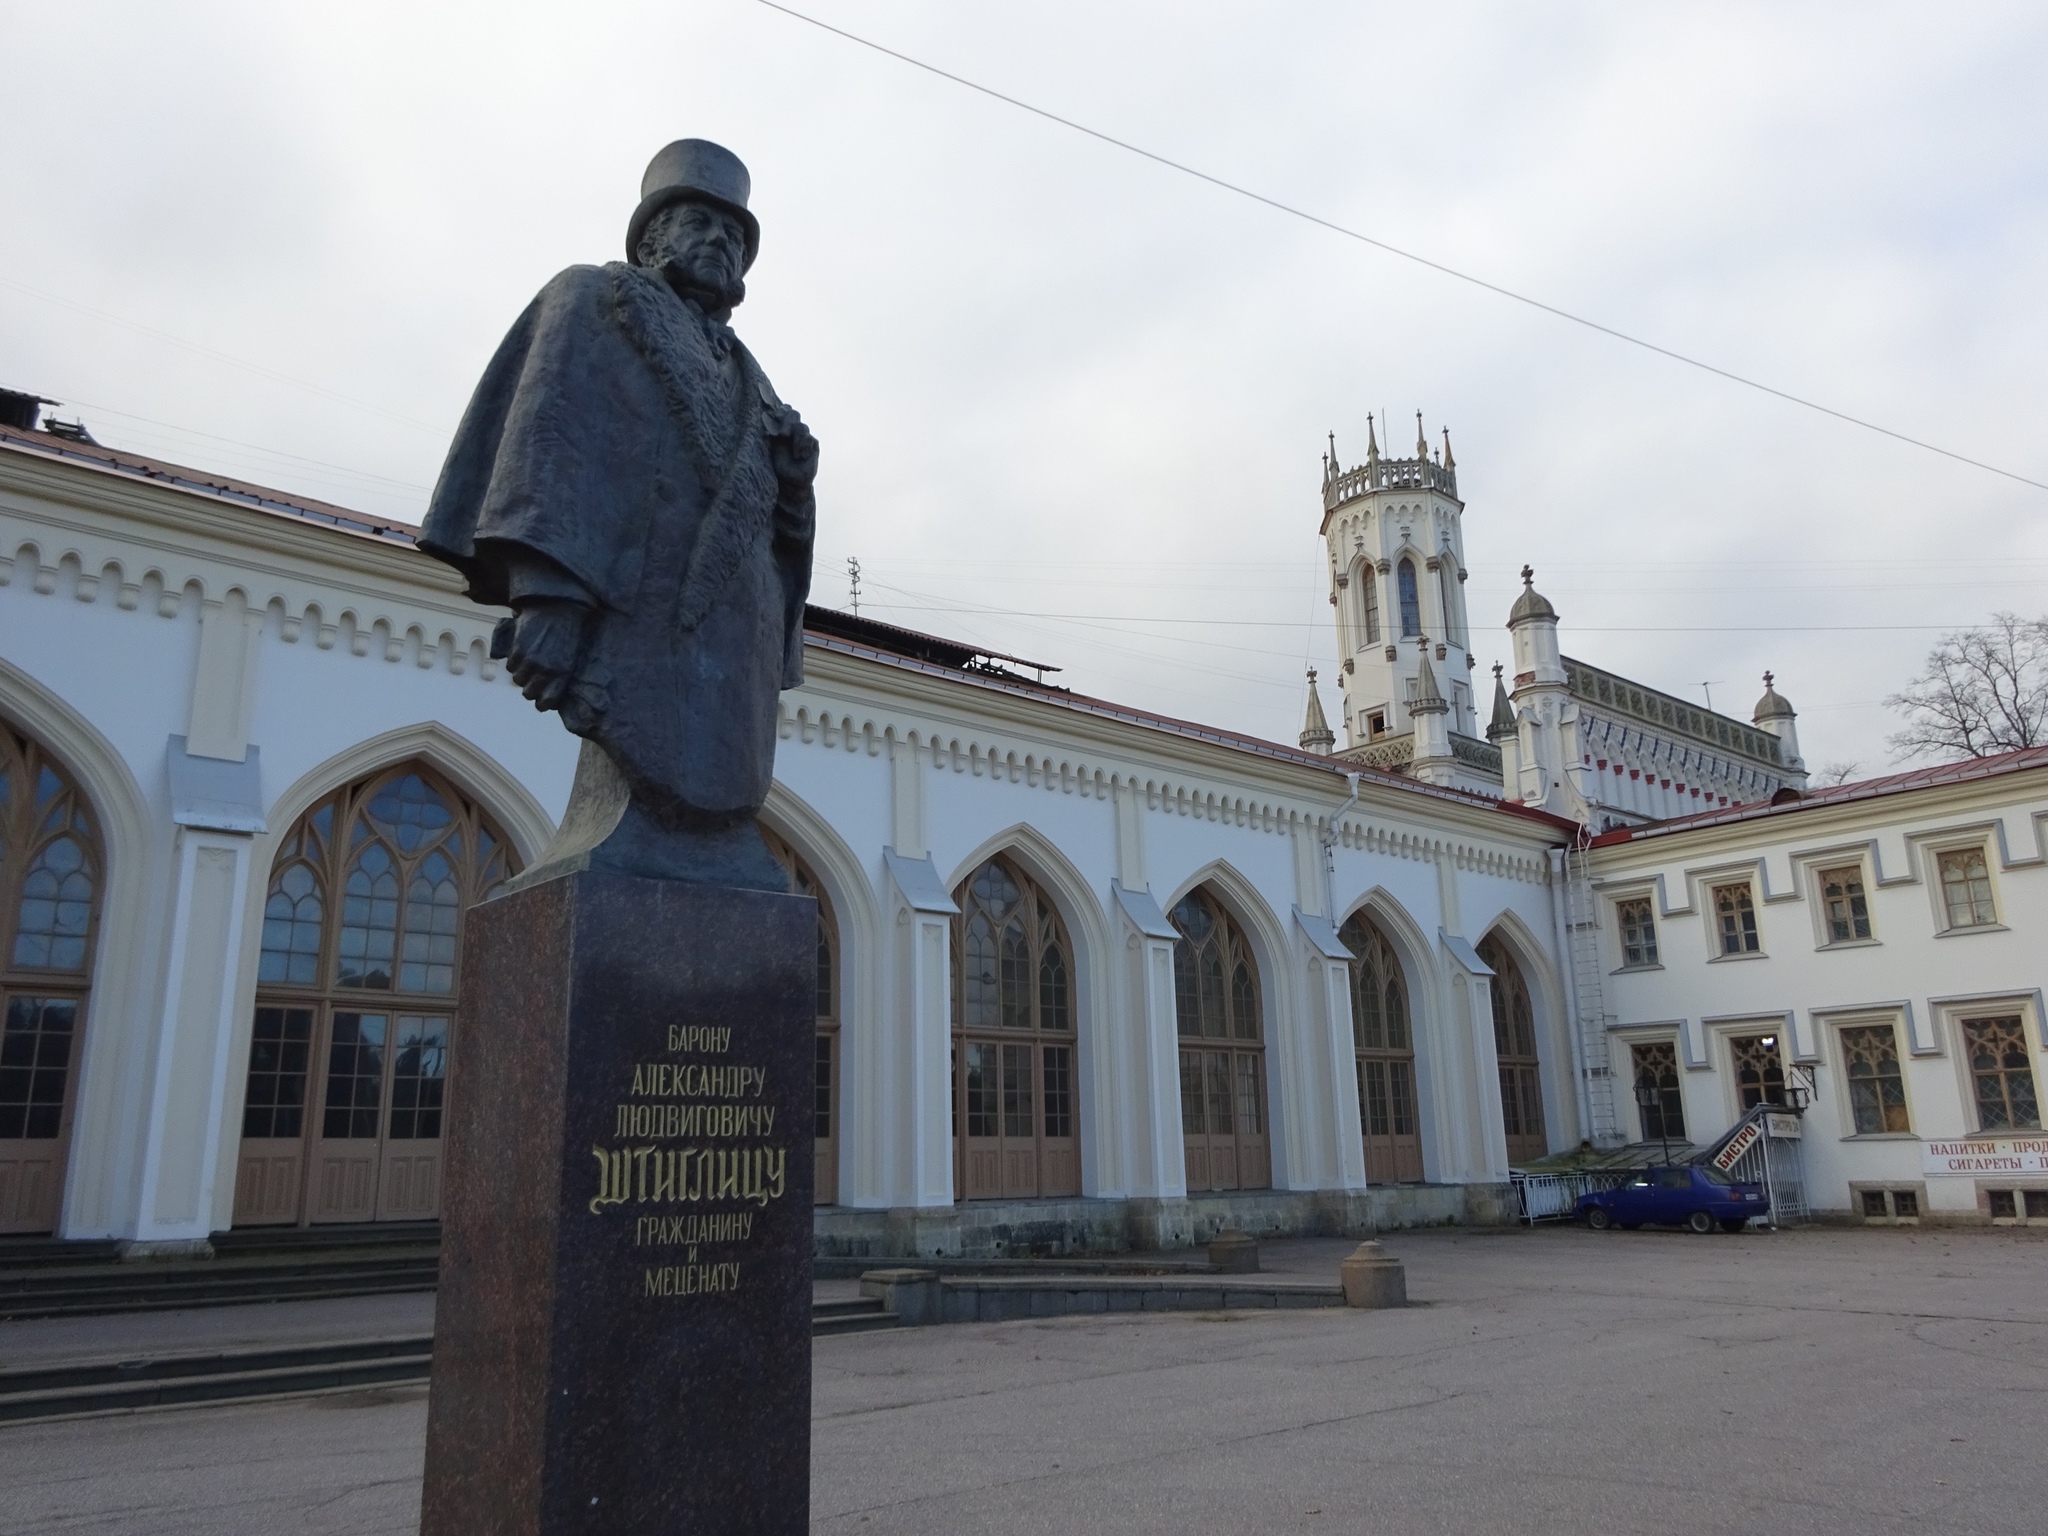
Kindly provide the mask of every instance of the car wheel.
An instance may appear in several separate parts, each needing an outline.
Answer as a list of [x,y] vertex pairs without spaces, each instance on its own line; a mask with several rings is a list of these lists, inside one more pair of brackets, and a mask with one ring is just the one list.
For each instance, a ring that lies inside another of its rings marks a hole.
[[1715,1224],[1714,1218],[1706,1210],[1696,1210],[1688,1218],[1687,1224],[1693,1232],[1704,1234],[1711,1232]]
[[1586,1223],[1589,1228],[1598,1231],[1608,1230],[1613,1224],[1612,1217],[1608,1210],[1597,1205],[1589,1208],[1586,1215]]
[[1748,1218],[1739,1217],[1723,1219],[1720,1224],[1723,1231],[1732,1234],[1740,1233],[1745,1229],[1748,1223]]

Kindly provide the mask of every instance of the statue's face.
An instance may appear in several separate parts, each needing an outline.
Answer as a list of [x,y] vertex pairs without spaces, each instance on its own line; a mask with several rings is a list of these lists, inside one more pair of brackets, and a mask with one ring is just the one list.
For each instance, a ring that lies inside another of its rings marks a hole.
[[661,211],[650,224],[640,244],[641,262],[659,268],[673,280],[714,295],[740,293],[746,246],[745,230],[738,218],[720,207],[697,201],[680,201]]

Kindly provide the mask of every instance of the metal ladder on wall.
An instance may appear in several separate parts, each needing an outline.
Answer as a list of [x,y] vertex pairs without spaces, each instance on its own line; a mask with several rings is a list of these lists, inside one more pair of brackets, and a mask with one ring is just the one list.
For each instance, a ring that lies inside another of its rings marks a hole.
[[1586,869],[1586,846],[1590,835],[1582,828],[1564,851],[1565,914],[1582,1065],[1590,1123],[1588,1134],[1595,1146],[1604,1149],[1625,1145],[1629,1139],[1619,1112],[1609,1050],[1608,1019],[1604,1004],[1603,969],[1596,901]]

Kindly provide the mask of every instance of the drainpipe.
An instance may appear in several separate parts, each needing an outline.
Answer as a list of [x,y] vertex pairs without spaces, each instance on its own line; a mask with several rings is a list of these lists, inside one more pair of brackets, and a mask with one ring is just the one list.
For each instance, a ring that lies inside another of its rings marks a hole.
[[1340,834],[1339,827],[1342,818],[1359,800],[1360,773],[1354,771],[1345,773],[1350,794],[1347,799],[1335,812],[1322,838],[1323,850],[1323,880],[1325,888],[1325,917],[1335,924],[1334,880],[1334,850]]
[[1551,900],[1554,929],[1561,959],[1570,1020],[1569,1036],[1574,1072],[1575,1096],[1583,1141],[1593,1141],[1582,1031],[1583,1026],[1576,986],[1576,958],[1567,921],[1563,893],[1567,874],[1565,849],[1553,849],[1548,852],[1551,868]]

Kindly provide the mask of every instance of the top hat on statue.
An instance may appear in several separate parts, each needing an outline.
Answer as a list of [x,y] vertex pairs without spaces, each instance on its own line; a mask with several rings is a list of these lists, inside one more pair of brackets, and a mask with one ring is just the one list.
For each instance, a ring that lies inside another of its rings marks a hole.
[[752,266],[759,247],[759,224],[746,206],[750,190],[750,174],[737,156],[720,145],[700,139],[683,139],[665,146],[651,161],[642,180],[642,198],[629,223],[626,241],[628,261],[638,261],[637,250],[641,236],[655,214],[676,201],[700,200],[725,209],[739,219],[745,231],[743,270]]

